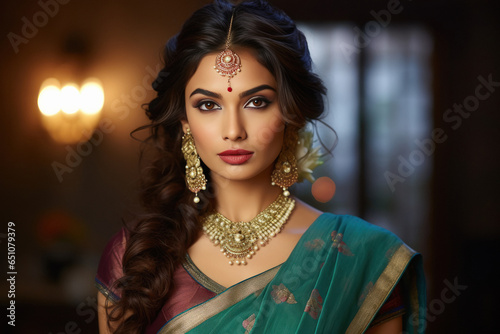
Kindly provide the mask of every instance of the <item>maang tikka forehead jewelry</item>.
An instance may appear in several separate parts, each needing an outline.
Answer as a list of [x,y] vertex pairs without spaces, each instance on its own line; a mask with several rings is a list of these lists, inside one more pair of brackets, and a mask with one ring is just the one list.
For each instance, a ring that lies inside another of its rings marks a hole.
[[231,35],[234,12],[233,13],[230,22],[229,29],[224,50],[219,53],[216,57],[215,64],[214,68],[220,75],[228,77],[228,92],[232,91],[230,80],[239,72],[241,71],[241,62],[240,58],[236,53],[229,49],[231,39]]

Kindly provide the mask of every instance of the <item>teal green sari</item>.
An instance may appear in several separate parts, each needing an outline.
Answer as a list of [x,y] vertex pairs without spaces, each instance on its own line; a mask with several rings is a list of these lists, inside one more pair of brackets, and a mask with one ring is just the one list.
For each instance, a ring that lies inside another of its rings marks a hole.
[[405,311],[403,318],[403,329],[405,333],[423,333],[425,328],[425,285],[420,255],[414,252],[392,233],[351,216],[341,216],[325,213],[320,216],[303,235],[286,262],[279,266],[232,286],[210,299],[178,315],[162,327],[158,333],[285,333],[362,333],[367,330],[371,322],[397,283],[401,282]]

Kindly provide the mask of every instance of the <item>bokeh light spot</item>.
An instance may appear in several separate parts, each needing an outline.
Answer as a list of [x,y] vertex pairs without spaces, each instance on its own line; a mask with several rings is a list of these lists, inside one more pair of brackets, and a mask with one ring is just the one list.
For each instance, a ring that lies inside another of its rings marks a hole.
[[334,195],[336,190],[336,186],[334,181],[328,177],[319,177],[313,184],[311,189],[313,197],[319,202],[324,203],[328,202],[332,199]]

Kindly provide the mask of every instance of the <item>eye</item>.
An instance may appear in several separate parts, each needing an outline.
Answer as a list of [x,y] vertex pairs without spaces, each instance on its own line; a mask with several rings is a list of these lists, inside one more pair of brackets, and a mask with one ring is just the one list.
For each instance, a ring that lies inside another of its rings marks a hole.
[[267,98],[263,97],[253,97],[255,98],[251,98],[245,105],[245,107],[258,109],[263,108],[264,108],[270,104],[271,103]]
[[206,101],[200,101],[195,107],[202,111],[208,111],[217,110],[221,109],[219,105],[212,101],[208,101],[204,100]]

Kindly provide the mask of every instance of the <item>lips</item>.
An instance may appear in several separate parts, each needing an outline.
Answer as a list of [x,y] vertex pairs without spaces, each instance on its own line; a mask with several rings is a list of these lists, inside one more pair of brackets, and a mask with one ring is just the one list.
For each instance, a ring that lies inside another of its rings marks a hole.
[[238,150],[227,150],[218,154],[221,159],[222,160],[227,163],[233,165],[237,165],[242,164],[249,160],[253,155],[253,152],[241,149],[236,149]]

